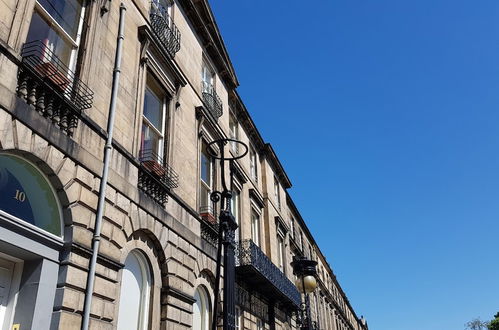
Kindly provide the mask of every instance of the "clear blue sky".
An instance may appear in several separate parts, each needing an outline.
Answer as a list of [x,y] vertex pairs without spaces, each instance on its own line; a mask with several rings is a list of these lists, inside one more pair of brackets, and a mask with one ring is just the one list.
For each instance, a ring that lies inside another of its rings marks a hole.
[[499,0],[318,0],[314,1],[280,0],[210,0],[241,84],[238,89],[264,138],[273,145],[293,183],[291,194],[359,316],[365,315],[372,330],[460,330],[472,318],[490,319],[499,307]]

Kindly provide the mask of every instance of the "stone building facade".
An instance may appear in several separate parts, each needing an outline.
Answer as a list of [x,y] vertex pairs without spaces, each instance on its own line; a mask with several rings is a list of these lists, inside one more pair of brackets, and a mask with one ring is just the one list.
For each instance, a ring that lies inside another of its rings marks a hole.
[[[90,329],[208,329],[213,310],[216,257],[217,207],[209,200],[209,194],[220,187],[220,168],[210,154],[209,142],[222,138],[235,138],[250,146],[248,155],[234,163],[233,210],[239,225],[236,235],[238,243],[236,260],[237,300],[236,312],[238,329],[296,329],[296,311],[301,297],[293,284],[294,278],[290,264],[293,256],[303,255],[318,261],[318,288],[311,297],[312,315],[319,329],[368,329],[365,321],[356,314],[287,192],[292,184],[271,146],[261,137],[236,89],[239,84],[207,0],[126,0],[122,2],[106,0],[0,0],[0,242],[0,321],[2,329],[80,329],[88,298],[89,270],[95,240],[99,242],[90,312]],[[110,158],[105,194],[99,204],[101,180],[105,171],[104,159],[112,99],[118,37],[123,43],[116,98]],[[235,155],[241,152],[237,145],[229,145],[230,152]],[[118,36],[120,19],[124,22],[122,33]]]

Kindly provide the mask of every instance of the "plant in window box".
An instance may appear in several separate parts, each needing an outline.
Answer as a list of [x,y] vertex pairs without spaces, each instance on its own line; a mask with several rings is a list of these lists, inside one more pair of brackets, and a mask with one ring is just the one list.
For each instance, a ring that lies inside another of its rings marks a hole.
[[71,82],[64,73],[59,70],[56,65],[51,62],[44,62],[46,63],[41,63],[35,66],[35,70],[43,77],[49,78],[50,82],[57,86],[63,90],[69,86]]
[[200,215],[203,220],[212,225],[214,225],[218,223],[218,222],[215,216],[214,215],[213,207],[211,206],[202,206],[200,209]]
[[217,219],[215,217],[212,213],[200,213],[200,216],[206,221],[211,224],[215,224],[217,223]]
[[71,83],[71,79],[68,78],[68,69],[54,53],[49,45],[49,40],[44,40],[42,41],[37,41],[30,43],[31,45],[27,48],[31,48],[32,52],[31,56],[35,56],[37,58],[32,60],[34,63],[34,69],[38,72],[41,77],[48,78],[51,83],[63,90],[67,88]]
[[141,163],[145,169],[156,176],[160,178],[164,178],[166,174],[166,170],[164,166],[159,162],[160,158],[159,156],[155,154],[152,150],[141,150],[140,155],[140,159]]
[[162,178],[165,176],[166,172],[166,170],[157,161],[153,160],[146,160],[142,162],[143,166],[149,171],[155,175],[161,178]]

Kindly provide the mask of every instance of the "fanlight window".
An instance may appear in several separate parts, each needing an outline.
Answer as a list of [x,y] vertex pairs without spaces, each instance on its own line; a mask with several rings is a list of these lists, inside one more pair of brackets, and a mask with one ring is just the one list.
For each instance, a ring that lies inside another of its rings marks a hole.
[[200,330],[209,330],[211,327],[211,302],[207,291],[202,285],[196,289],[194,297],[195,301],[193,308],[193,329]]
[[0,156],[0,197],[0,210],[42,229],[57,236],[62,236],[62,224],[61,209],[53,188],[43,173],[34,165],[30,162],[22,158],[15,155],[2,153]]
[[120,303],[117,326],[117,330],[144,330],[149,329],[148,324],[149,306],[151,283],[152,282],[150,268],[147,261],[142,253],[134,249],[127,257],[125,261],[125,266],[122,273]]

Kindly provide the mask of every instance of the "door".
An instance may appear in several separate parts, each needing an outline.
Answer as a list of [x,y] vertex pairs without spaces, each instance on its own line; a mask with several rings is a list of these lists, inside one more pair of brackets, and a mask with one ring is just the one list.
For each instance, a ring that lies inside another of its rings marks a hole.
[[11,291],[13,279],[14,269],[15,263],[6,259],[0,258],[0,325],[3,325],[3,329],[7,329],[10,328],[10,320],[8,320],[10,313],[8,313],[8,307],[10,300],[14,298],[14,293]]

